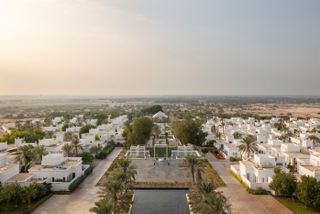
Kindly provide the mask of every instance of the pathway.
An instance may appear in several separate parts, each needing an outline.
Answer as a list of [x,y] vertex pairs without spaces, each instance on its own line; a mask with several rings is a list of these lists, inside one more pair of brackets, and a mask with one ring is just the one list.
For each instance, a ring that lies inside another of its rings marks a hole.
[[94,202],[99,200],[97,192],[99,191],[99,187],[95,187],[97,183],[104,174],[107,169],[108,169],[115,158],[117,157],[121,150],[121,148],[115,148],[113,152],[104,160],[99,161],[93,171],[72,194],[68,195],[54,195],[49,199],[37,208],[32,214],[85,214],[90,213],[89,209],[94,206]]
[[227,160],[218,160],[209,152],[206,157],[210,162],[215,169],[226,184],[228,186],[224,187],[218,188],[218,190],[223,192],[226,197],[228,197],[231,204],[231,212],[234,214],[258,214],[256,213],[263,214],[291,214],[292,212],[279,202],[270,195],[252,195],[246,192],[244,188],[231,174],[229,170],[230,162]]

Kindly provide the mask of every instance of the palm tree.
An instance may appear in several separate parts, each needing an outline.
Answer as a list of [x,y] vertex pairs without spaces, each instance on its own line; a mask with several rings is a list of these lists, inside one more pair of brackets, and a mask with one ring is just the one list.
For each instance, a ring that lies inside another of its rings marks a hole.
[[216,132],[216,136],[220,141],[222,137],[222,133],[218,131]]
[[203,170],[204,166],[203,161],[199,159],[195,156],[193,155],[189,155],[188,157],[187,155],[183,163],[183,165],[184,167],[190,169],[192,177],[193,182],[194,184],[196,180],[195,177],[196,172],[197,174],[199,179],[199,174],[201,177],[201,171]]
[[80,150],[82,150],[82,146],[80,144],[79,138],[76,136],[74,136],[71,143],[75,156],[78,156]]
[[314,145],[319,144],[320,144],[320,138],[315,135],[310,135],[310,137],[309,135],[307,139],[313,142]]
[[214,185],[206,180],[203,181],[198,184],[198,187],[199,191],[203,193],[203,194],[207,194],[212,193],[215,189]]
[[238,146],[239,150],[242,155],[246,155],[247,159],[249,159],[250,155],[256,151],[257,149],[257,145],[256,145],[254,136],[250,135],[246,137],[241,141],[243,141],[241,145]]
[[122,179],[124,183],[125,187],[125,193],[131,187],[135,180],[135,177],[137,173],[136,168],[132,165],[130,160],[121,158],[123,159],[119,159],[117,163],[118,163],[119,167],[122,169],[123,173],[123,179]]
[[73,149],[72,145],[71,145],[67,143],[68,144],[66,144],[62,147],[63,153],[64,151],[65,156],[69,157],[71,154]]
[[101,149],[101,148],[96,145],[94,145],[90,148],[90,152],[95,154],[95,156],[96,158],[98,154]]
[[16,161],[18,161],[21,167],[21,171],[23,172],[27,172],[33,162],[35,158],[34,150],[32,145],[26,145],[18,148],[18,153],[16,157]]
[[222,214],[226,214],[229,213],[228,210],[230,208],[230,204],[228,202],[227,198],[220,192],[214,192],[212,193],[207,195],[205,200],[207,205],[208,206],[204,206],[208,213]]
[[242,133],[237,132],[236,131],[233,135],[235,139],[240,139],[242,135],[240,134]]
[[25,187],[25,197],[29,206],[30,206],[31,202],[31,200],[37,198],[38,194],[38,189],[36,183],[31,183],[31,184]]
[[35,159],[38,163],[42,161],[42,157],[48,153],[46,149],[43,145],[39,145],[41,146],[37,146],[34,148],[35,158]]
[[73,136],[71,132],[65,132],[64,137],[64,141],[70,142],[71,140],[72,142],[72,138]]
[[111,202],[109,202],[111,201],[106,199],[102,199],[97,202],[95,202],[95,207],[92,208],[88,211],[98,214],[112,214],[113,206]]
[[107,182],[104,187],[104,189],[102,195],[102,196],[104,195],[103,199],[104,198],[111,198],[114,205],[117,203],[119,192],[121,192],[122,188],[122,184],[120,180],[112,179],[112,180]]

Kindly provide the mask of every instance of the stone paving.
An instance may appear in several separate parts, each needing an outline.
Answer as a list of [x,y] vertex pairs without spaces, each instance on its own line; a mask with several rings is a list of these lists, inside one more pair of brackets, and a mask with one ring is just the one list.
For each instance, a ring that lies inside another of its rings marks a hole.
[[132,162],[135,166],[137,171],[136,181],[139,182],[192,182],[192,177],[190,171],[182,167],[181,166],[182,162],[181,160],[155,161],[151,158],[150,158],[146,160],[132,160]]

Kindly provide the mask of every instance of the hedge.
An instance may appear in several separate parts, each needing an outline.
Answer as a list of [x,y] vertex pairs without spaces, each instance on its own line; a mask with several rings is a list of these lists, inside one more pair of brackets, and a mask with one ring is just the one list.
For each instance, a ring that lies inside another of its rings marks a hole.
[[90,175],[92,173],[93,169],[94,168],[90,165],[88,169],[84,172],[84,176],[83,174],[82,176],[78,178],[70,184],[68,188],[70,192],[72,192],[82,183],[84,179],[88,177],[88,175]]

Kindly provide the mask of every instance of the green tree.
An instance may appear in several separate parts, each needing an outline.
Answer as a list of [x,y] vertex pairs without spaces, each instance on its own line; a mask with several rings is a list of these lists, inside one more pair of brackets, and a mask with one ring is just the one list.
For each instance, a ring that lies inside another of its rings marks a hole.
[[17,153],[16,159],[19,163],[21,167],[21,171],[24,172],[28,172],[28,170],[33,163],[35,159],[36,155],[34,151],[34,147],[31,145],[25,145],[18,148]]
[[125,186],[125,190],[127,191],[128,189],[132,187],[133,183],[134,183],[136,174],[137,174],[136,169],[132,164],[130,160],[122,158],[117,161],[118,166],[123,170],[124,175],[124,179],[122,180]]
[[276,171],[275,169],[275,174],[273,177],[273,179],[269,186],[270,188],[271,189],[275,191],[276,195],[283,196],[287,196],[291,197],[295,193],[297,186],[297,182],[295,176],[291,173],[285,173],[281,171]]
[[238,146],[239,150],[239,152],[243,155],[245,155],[248,159],[252,153],[253,154],[256,150],[257,152],[257,145],[256,145],[254,136],[248,135],[250,136],[245,137],[242,142],[242,144]]
[[62,127],[62,130],[64,133],[69,126],[68,123],[64,123]]
[[72,141],[73,136],[71,132],[65,132],[64,135],[64,141],[68,142]]
[[314,145],[316,145],[320,144],[320,138],[315,135],[310,135],[310,137],[309,135],[307,139],[313,142]]
[[113,206],[111,202],[109,202],[111,201],[106,199],[102,199],[97,202],[95,202],[95,207],[91,208],[90,211],[91,212],[98,214],[112,214]]
[[111,198],[114,204],[117,202],[118,198],[119,195],[122,190],[122,184],[120,180],[113,179],[111,180],[105,184],[103,194],[104,194],[104,198]]
[[65,156],[69,157],[72,153],[73,148],[71,144],[67,143],[68,144],[64,144],[62,148],[63,151]]
[[124,133],[123,137],[124,136],[128,145],[127,146],[134,144],[137,145],[141,144],[145,144],[146,142],[150,137],[152,131],[153,123],[151,119],[146,117],[141,117],[134,119],[132,124],[128,125],[125,129]]
[[90,129],[91,129],[96,127],[90,124],[88,124],[83,126],[80,128],[80,135],[85,133],[89,133]]
[[42,161],[42,157],[47,154],[48,154],[48,153],[46,149],[43,145],[39,145],[39,146],[34,147],[34,150],[35,158],[34,158],[37,163],[40,163]]
[[207,133],[203,132],[202,130],[202,126],[201,122],[192,120],[185,120],[181,121],[178,121],[174,122],[172,128],[175,135],[181,142],[182,144],[186,145],[190,143],[191,144],[195,145],[200,146],[204,143],[206,139]]
[[20,203],[22,203],[23,199],[23,190],[21,186],[17,183],[11,183],[13,184],[8,184],[3,187],[2,188],[0,194],[0,201],[6,203],[7,207],[9,204],[10,203],[14,203],[16,207]]
[[211,193],[215,190],[215,186],[213,184],[206,180],[203,181],[198,184],[198,188],[203,194],[207,194]]
[[214,192],[210,194],[209,194],[206,199],[206,203],[209,205],[203,207],[207,208],[208,213],[222,214],[226,214],[229,213],[230,204],[228,202],[227,198],[220,192]]
[[240,139],[242,136],[243,135],[239,132],[235,132],[233,135],[235,139]]
[[82,152],[80,155],[81,158],[82,156],[82,160],[84,164],[91,164],[93,162],[94,158],[94,156],[89,152]]
[[24,188],[24,194],[25,192],[24,196],[26,199],[29,206],[30,206],[31,202],[32,199],[36,199],[38,196],[38,187],[36,183],[32,183],[30,184]]
[[159,112],[160,111],[164,112],[163,111],[162,106],[158,105],[154,105],[154,106],[149,107],[142,110],[143,113],[148,114],[155,114]]
[[90,152],[94,154],[95,156],[96,157],[97,157],[99,152],[101,151],[101,147],[99,147],[96,145],[92,145],[90,149]]
[[71,142],[72,150],[75,156],[78,156],[79,152],[80,151],[82,150],[82,146],[80,144],[79,138],[77,136],[73,136],[73,138]]
[[303,203],[306,207],[316,207],[317,203],[317,198],[319,189],[315,188],[319,186],[317,181],[315,178],[307,176],[301,176],[301,182],[298,183],[297,188],[296,195],[298,200]]
[[196,179],[195,175],[197,174],[198,179],[197,180],[200,178],[201,174],[202,170],[203,172],[204,166],[203,161],[198,158],[198,157],[191,155],[190,156],[186,156],[186,157],[183,162],[183,167],[184,167],[190,170],[192,177],[193,183],[197,182],[196,181]]

